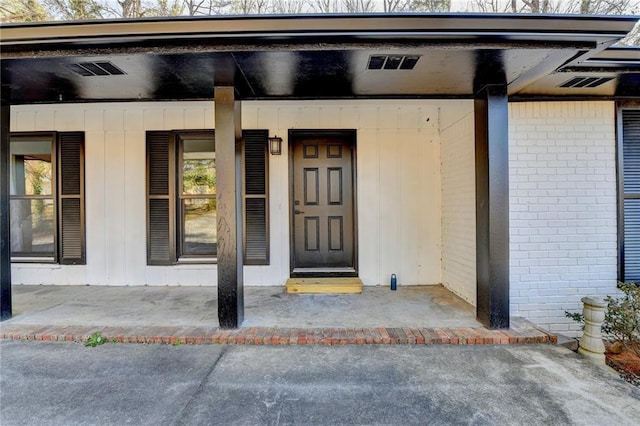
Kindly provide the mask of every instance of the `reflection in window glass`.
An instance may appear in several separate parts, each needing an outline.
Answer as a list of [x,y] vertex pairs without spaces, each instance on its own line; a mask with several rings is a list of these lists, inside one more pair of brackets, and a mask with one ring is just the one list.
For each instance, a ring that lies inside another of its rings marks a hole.
[[52,165],[52,139],[31,139],[21,138],[11,140],[10,147],[10,203],[11,251],[13,256],[55,256],[55,237],[56,221],[55,206],[53,197],[54,187],[54,171]]
[[183,194],[196,195],[215,195],[216,181],[215,162],[214,143],[213,139],[189,139],[183,141],[182,175],[183,187]]
[[52,195],[52,174],[51,151],[51,141],[12,141],[10,145],[11,161],[11,195]]
[[217,252],[217,234],[216,223],[217,207],[215,198],[186,198],[182,200],[182,220],[183,228],[182,255],[215,255]]
[[180,136],[181,147],[180,170],[182,174],[181,178],[182,186],[180,206],[181,231],[180,256],[216,256],[217,252],[216,193],[215,144],[213,136],[192,134]]
[[54,237],[55,223],[54,204],[52,199],[11,199],[10,204],[11,240],[11,249],[14,254],[29,254],[50,255],[54,255]]

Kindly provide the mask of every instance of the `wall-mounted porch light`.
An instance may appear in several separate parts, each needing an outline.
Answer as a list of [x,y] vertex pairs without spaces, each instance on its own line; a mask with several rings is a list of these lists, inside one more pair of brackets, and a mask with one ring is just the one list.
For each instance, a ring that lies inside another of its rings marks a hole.
[[269,150],[272,156],[273,155],[281,155],[282,143],[282,138],[277,136],[273,136],[275,137],[269,137]]

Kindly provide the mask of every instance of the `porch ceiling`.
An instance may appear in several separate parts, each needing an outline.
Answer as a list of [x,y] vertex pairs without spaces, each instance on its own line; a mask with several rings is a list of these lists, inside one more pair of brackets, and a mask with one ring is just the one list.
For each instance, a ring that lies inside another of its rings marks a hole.
[[[410,97],[472,97],[474,92],[474,82],[508,81],[510,97],[640,97],[640,49],[610,48],[631,29],[638,17],[534,16],[530,15],[352,15],[249,17],[217,17],[5,25],[0,38],[3,86],[8,86],[11,104],[107,101],[213,99],[213,86],[235,84],[240,99],[276,99]],[[367,69],[371,56],[419,57],[413,69]],[[83,76],[77,73],[77,63],[110,62],[124,74]],[[575,78],[585,78],[567,87],[566,83]]]

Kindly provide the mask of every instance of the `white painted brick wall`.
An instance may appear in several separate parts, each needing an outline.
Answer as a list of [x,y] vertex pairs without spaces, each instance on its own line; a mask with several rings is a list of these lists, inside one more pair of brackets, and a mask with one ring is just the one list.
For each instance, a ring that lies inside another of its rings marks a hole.
[[442,232],[442,281],[443,285],[473,305],[476,305],[476,291],[475,186],[475,145],[473,101],[468,101],[455,105],[444,104],[441,110],[441,132]]
[[582,296],[612,294],[616,291],[617,265],[615,107],[613,102],[552,102],[546,103],[513,103],[509,105],[510,171],[510,250],[511,315],[522,316],[555,332],[571,335],[578,334],[579,326],[564,317],[564,310],[580,311]]

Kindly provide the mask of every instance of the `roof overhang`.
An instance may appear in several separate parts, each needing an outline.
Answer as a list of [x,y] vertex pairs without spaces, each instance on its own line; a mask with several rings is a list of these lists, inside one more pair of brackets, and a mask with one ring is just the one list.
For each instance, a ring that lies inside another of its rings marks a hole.
[[[10,86],[11,104],[69,102],[195,99],[212,99],[214,85],[235,85],[241,99],[472,97],[478,82],[506,81],[511,98],[554,97],[640,97],[640,48],[610,48],[632,29],[638,17],[530,15],[442,14],[393,14],[389,15],[319,15],[184,17],[175,18],[3,25],[0,41],[2,68],[2,84]],[[369,69],[372,58],[417,58],[412,69]],[[83,64],[110,63],[119,71],[112,75],[82,75]]]

